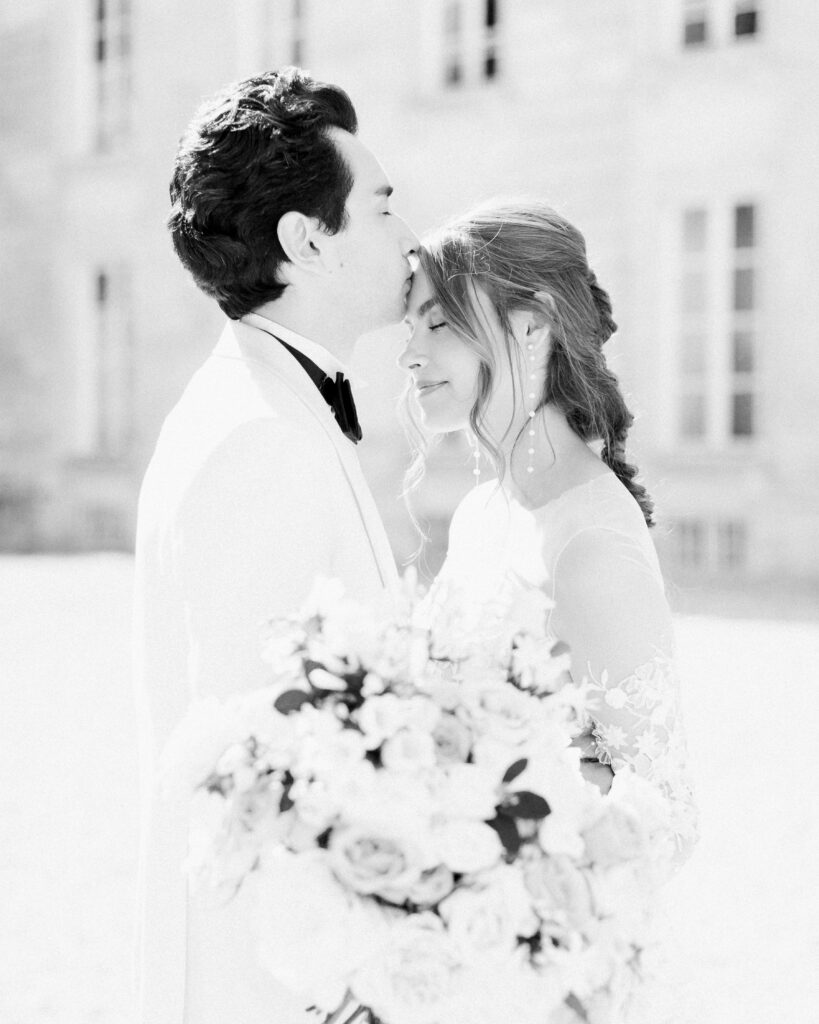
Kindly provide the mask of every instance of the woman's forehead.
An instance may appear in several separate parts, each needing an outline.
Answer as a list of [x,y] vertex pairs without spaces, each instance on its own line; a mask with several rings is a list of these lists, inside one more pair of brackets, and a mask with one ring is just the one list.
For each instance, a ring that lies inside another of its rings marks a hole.
[[417,319],[424,315],[436,302],[431,283],[423,269],[419,266],[415,271],[413,275],[412,285],[408,299],[407,308],[407,315],[413,319]]

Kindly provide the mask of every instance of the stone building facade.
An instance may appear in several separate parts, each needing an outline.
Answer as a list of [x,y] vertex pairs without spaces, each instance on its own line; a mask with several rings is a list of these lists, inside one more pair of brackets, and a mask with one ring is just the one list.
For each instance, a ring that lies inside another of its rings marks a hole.
[[[378,153],[396,188],[395,205],[420,232],[487,195],[517,192],[545,197],[584,231],[598,279],[612,292],[619,329],[609,353],[639,415],[629,446],[659,504],[658,548],[676,577],[744,581],[781,576],[819,580],[819,377],[813,365],[819,333],[809,300],[819,271],[819,142],[813,99],[819,90],[819,7],[810,0],[239,0],[26,0],[0,0],[0,544],[8,549],[129,545],[132,541],[136,493],[163,418],[218,336],[222,314],[187,280],[166,238],[167,182],[178,137],[200,100],[226,82],[271,66],[296,62],[348,89],[359,111],[362,138]],[[398,493],[407,449],[393,412],[403,382],[395,364],[399,337],[388,332],[362,341],[357,361],[370,386],[359,396],[366,436],[361,455],[400,558],[410,554],[417,542]],[[440,447],[417,501],[433,535],[433,569],[452,508],[471,480],[463,446],[451,437]]]

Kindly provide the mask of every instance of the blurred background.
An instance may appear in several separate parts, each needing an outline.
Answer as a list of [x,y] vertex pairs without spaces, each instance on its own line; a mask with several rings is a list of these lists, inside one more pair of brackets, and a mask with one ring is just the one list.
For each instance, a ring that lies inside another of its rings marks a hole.
[[[658,504],[656,539],[677,617],[694,764],[701,783],[704,842],[674,895],[679,977],[668,984],[670,1020],[721,1024],[815,1020],[819,934],[804,898],[819,851],[816,818],[799,797],[802,759],[815,745],[819,635],[819,326],[813,297],[819,277],[819,59],[819,6],[812,0],[65,0],[0,0],[0,694],[3,703],[0,888],[6,907],[0,986],[1,1024],[128,1024],[127,984],[135,846],[135,744],[128,675],[131,559],[138,489],[162,421],[218,338],[223,316],[194,286],[176,260],[164,227],[170,171],[178,139],[201,100],[231,80],[291,62],[348,89],[359,113],[362,139],[378,154],[396,189],[394,208],[420,233],[490,194],[523,193],[544,197],[584,231],[597,277],[611,293],[620,329],[606,350],[638,416],[628,446]],[[399,561],[411,558],[419,543],[399,492],[408,450],[394,413],[402,383],[395,332],[362,339],[356,367],[369,385],[357,395],[365,436],[360,455]],[[451,511],[473,480],[463,440],[451,435],[440,445],[415,506],[430,535],[421,564],[428,575],[441,563]]]

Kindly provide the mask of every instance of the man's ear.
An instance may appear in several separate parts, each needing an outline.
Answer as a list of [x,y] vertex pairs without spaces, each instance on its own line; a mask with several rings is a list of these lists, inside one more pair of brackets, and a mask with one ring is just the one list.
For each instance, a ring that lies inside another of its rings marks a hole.
[[323,268],[323,252],[326,235],[322,230],[318,220],[296,211],[288,211],[278,220],[277,231],[279,241],[289,262],[293,266],[311,273],[315,273]]

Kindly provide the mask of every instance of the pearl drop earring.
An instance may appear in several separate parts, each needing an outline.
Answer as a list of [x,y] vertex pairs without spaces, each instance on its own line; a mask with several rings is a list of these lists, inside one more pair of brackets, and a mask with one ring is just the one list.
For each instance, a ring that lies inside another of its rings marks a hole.
[[[534,471],[533,458],[535,453],[534,442],[535,433],[534,420],[536,413],[536,406],[533,404],[528,413],[529,422],[528,435],[528,449],[527,474],[532,474]],[[529,384],[530,390],[528,394],[529,401],[533,403],[536,401],[536,396],[535,385],[536,375],[534,366],[535,362],[534,344],[530,341],[527,345],[528,356],[530,365],[529,380]]]
[[474,467],[472,471],[474,479],[474,486],[478,486],[480,482],[481,471],[480,464],[480,448],[476,440],[474,443],[473,451]]

